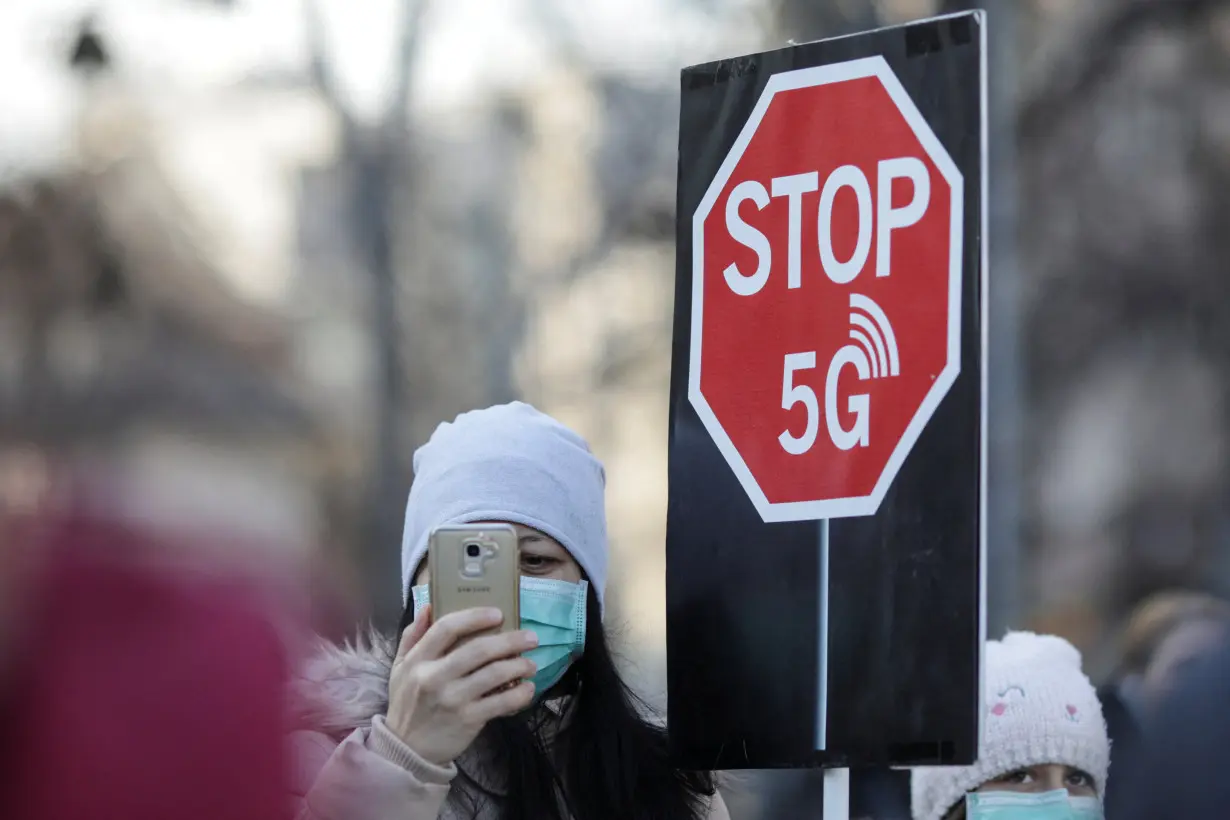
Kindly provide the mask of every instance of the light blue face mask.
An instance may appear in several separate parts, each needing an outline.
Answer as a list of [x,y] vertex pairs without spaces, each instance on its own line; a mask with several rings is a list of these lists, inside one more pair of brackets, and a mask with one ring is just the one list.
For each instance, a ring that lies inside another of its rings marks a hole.
[[1066,790],[1056,790],[1038,794],[1030,794],[1002,791],[978,792],[968,794],[966,798],[966,820],[1103,820],[1103,808],[1099,798],[1070,796]]
[[[584,649],[587,618],[587,599],[588,583],[583,580],[577,583],[548,579],[520,577],[520,628],[534,632],[538,637],[538,646],[523,654],[537,664],[537,671],[531,679],[535,687],[535,699],[539,698],[559,680]],[[428,585],[419,585],[411,589],[415,615],[430,602]]]

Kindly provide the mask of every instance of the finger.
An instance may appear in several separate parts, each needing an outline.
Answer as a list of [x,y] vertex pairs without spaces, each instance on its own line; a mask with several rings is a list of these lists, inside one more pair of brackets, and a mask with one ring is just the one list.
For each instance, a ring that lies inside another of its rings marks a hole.
[[537,636],[531,631],[521,630],[476,638],[458,647],[441,660],[443,674],[452,679],[460,679],[496,661],[517,656],[537,646]]
[[461,639],[480,631],[499,626],[503,619],[503,614],[499,609],[489,608],[472,608],[448,614],[431,624],[417,645],[416,656],[424,660],[434,660],[448,653]]
[[396,659],[400,660],[421,640],[431,625],[431,608],[429,603],[421,609],[410,626],[403,631],[396,655]]
[[471,714],[475,721],[485,723],[493,719],[510,715],[523,711],[532,703],[535,690],[534,684],[528,681],[524,681],[511,689],[479,699],[473,704]]
[[517,657],[494,662],[482,667],[466,677],[456,682],[458,701],[465,703],[477,700],[512,682],[532,677],[537,670],[536,664],[529,659]]

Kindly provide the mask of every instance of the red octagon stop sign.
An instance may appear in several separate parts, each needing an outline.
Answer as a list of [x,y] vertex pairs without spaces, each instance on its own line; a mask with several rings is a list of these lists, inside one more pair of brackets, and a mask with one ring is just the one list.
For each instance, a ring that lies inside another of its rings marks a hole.
[[917,438],[960,372],[963,177],[886,62],[877,57],[774,74],[693,216],[693,290],[688,397],[765,522],[873,515]]

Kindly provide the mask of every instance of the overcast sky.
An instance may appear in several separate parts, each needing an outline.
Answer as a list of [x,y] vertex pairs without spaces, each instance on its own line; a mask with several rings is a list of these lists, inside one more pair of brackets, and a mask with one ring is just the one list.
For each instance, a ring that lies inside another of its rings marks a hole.
[[[95,9],[119,70],[127,80],[155,95],[203,92],[240,81],[258,71],[302,71],[306,61],[302,0],[236,0],[229,11],[202,0],[5,0],[0,3],[0,165],[50,162],[64,148],[75,86],[62,67],[78,18]],[[680,65],[713,58],[732,46],[731,35],[748,31],[745,19],[755,0],[510,0],[437,0],[429,6],[413,95],[418,107],[447,106],[498,86],[527,82],[551,64],[552,50],[543,25],[544,7],[567,24],[583,52],[594,62],[638,74],[643,79],[673,83]],[[328,28],[330,56],[354,112],[366,117],[386,105],[397,21],[404,0],[321,0]]]
[[[124,83],[160,111],[164,170],[215,238],[209,246],[221,270],[252,298],[279,300],[293,267],[296,162],[308,162],[329,128],[317,114],[284,101],[274,108],[254,98],[225,94],[226,88],[260,73],[306,76],[307,55],[302,0],[236,0],[229,11],[204,0],[0,0],[0,183],[54,169],[72,154],[78,85],[65,66],[80,20],[91,9],[97,13],[98,25]],[[679,67],[740,50],[734,38],[748,36],[749,26],[739,20],[750,0],[433,0],[427,14],[412,96],[419,112],[461,105],[494,89],[531,83],[552,65],[556,51],[547,32],[566,29],[588,61],[637,75],[642,81],[675,84]],[[401,0],[319,0],[325,17],[331,66],[354,114],[369,118],[387,104]]]

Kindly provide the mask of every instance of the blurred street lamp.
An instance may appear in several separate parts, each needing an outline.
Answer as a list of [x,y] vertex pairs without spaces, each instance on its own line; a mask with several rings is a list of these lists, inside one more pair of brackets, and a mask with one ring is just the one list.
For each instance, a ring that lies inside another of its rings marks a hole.
[[95,20],[91,17],[87,17],[81,23],[69,57],[69,64],[73,70],[87,76],[94,76],[110,68],[111,63],[109,54],[101,36],[97,30]]

